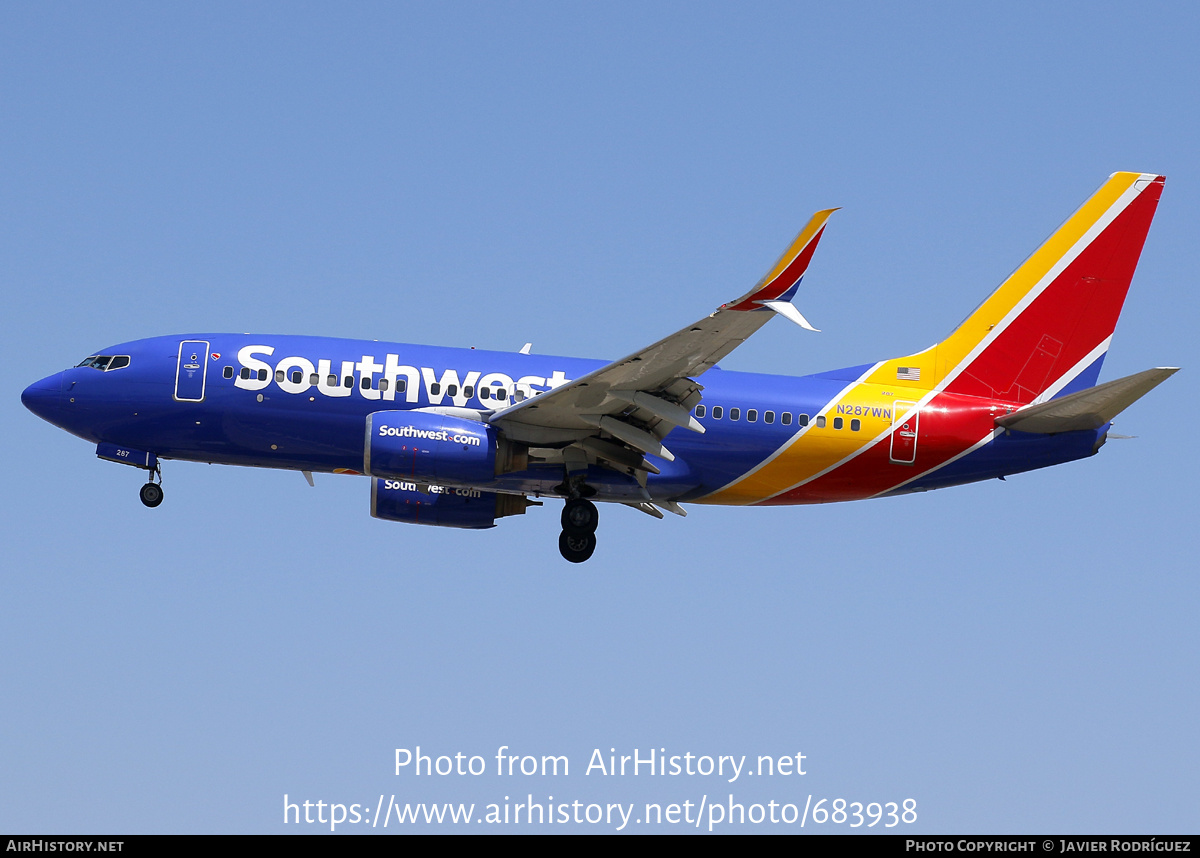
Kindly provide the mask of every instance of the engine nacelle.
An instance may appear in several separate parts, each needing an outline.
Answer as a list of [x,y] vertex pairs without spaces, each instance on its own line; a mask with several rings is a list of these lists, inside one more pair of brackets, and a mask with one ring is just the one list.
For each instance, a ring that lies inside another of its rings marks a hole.
[[430,412],[410,410],[377,411],[367,416],[364,473],[374,476],[408,480],[419,483],[447,483],[466,484],[491,482],[497,472],[498,433],[494,428],[482,422]]
[[473,529],[493,528],[496,519],[510,515],[523,514],[530,503],[524,496],[498,494],[471,489],[430,486],[423,492],[416,482],[376,478],[372,483],[371,515],[380,519],[427,525]]

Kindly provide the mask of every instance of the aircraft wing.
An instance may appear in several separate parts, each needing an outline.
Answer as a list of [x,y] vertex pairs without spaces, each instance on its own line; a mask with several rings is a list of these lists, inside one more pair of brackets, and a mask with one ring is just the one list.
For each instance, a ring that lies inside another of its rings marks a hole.
[[688,413],[701,399],[702,387],[691,378],[704,373],[736,348],[777,313],[810,330],[814,330],[790,302],[806,270],[833,209],[817,212],[763,279],[745,295],[718,308],[715,312],[659,341],[559,387],[492,413],[487,419],[515,440],[547,445],[586,440],[583,446],[595,455],[598,445],[620,446],[592,436],[602,432],[639,451],[671,460],[675,457],[661,445],[661,438],[678,425],[701,433],[705,429]]

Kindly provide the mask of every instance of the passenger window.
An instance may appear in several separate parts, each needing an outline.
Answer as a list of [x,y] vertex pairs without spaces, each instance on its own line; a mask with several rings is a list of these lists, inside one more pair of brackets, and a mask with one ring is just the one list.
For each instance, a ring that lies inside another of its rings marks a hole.
[[843,428],[844,422],[842,417],[835,417],[833,423],[833,427],[835,430],[839,430]]
[[315,386],[319,384],[319,373],[311,373],[310,375],[309,382],[310,386]]
[[472,397],[474,394],[474,389],[472,385],[468,385],[463,387],[463,395],[468,398]]
[[[798,415],[798,425],[803,426],[808,426],[810,421],[809,415],[802,413]],[[823,423],[819,424],[823,426]]]
[[480,400],[487,400],[491,397],[491,392],[490,388],[482,387],[479,392],[479,396]]
[[299,370],[294,370],[291,375],[291,380],[293,384],[300,384],[302,380],[302,372]]
[[816,424],[817,428],[825,428],[826,424],[826,420],[825,416],[818,416],[816,419]]
[[223,372],[223,378],[230,379],[234,377],[234,368],[231,366],[225,366]]
[[258,377],[259,381],[268,381],[268,373],[267,369],[263,368],[258,370]]
[[769,410],[764,413],[764,422],[768,424],[773,424],[775,419],[775,413]]
[[435,396],[440,395],[441,391],[441,387],[440,383],[432,383],[429,387],[429,392],[431,396]]
[[457,385],[452,384],[447,386],[447,395],[451,397],[456,397],[458,393],[458,389]]
[[497,388],[494,394],[496,399],[503,400],[507,399],[507,394],[505,388]]
[[789,412],[785,412],[781,414],[781,421],[783,425],[791,425],[792,421],[792,414]]
[[407,383],[407,379],[397,379],[397,384],[396,388],[397,392],[402,393],[406,391]]
[[523,402],[526,398],[524,391],[518,388],[514,391],[514,395],[517,402]]
[[730,421],[736,421],[740,419],[740,408],[736,407],[730,407]]
[[698,418],[704,418],[706,413],[706,406],[702,404],[696,406],[695,411],[695,416]]
[[275,375],[275,379],[277,383],[284,381],[284,374],[283,370],[276,370]]
[[338,377],[331,374],[327,376],[326,385],[331,388],[338,386]]
[[243,379],[250,379],[251,370],[247,367],[243,367],[240,371],[240,377]]
[[389,386],[389,380],[386,378],[381,378],[379,381],[379,388],[382,392],[388,390]]
[[723,415],[723,407],[718,405],[712,407],[712,418],[715,420],[720,420]]
[[353,388],[354,384],[354,380],[353,376],[345,376],[343,382],[343,386],[346,388]]
[[853,418],[850,423],[850,429],[855,432],[860,431],[861,427],[861,421],[857,418]]
[[372,388],[372,378],[369,376],[362,376],[360,379],[360,389],[365,390]]
[[757,422],[758,413],[756,409],[749,409],[747,412],[747,422]]

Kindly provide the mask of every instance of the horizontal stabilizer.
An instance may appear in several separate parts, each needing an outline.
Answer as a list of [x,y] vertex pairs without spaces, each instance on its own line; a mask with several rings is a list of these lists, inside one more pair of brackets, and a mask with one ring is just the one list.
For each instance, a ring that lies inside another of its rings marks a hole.
[[1034,405],[996,419],[996,424],[1006,429],[1043,434],[1096,429],[1110,422],[1117,415],[1174,373],[1179,368],[1155,368],[1109,382],[1040,404]]

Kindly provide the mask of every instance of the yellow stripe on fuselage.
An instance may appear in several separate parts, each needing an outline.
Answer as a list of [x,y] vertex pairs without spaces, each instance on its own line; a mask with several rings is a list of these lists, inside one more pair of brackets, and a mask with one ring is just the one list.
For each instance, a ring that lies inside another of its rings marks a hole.
[[[881,362],[842,392],[821,413],[830,417],[824,430],[813,425],[786,443],[772,459],[699,502],[719,504],[751,504],[775,496],[813,479],[869,445],[890,428],[890,419],[887,425],[864,424],[860,434],[831,429],[837,406],[868,401],[874,406],[897,398],[919,401],[955,372],[990,335],[1109,211],[1143,174],[1125,172],[1115,174],[1082,206],[943,342],[915,354]],[[802,243],[807,228],[763,282],[777,276]],[[896,378],[900,367],[918,371],[912,379]]]
[[[901,390],[895,387],[854,382],[832,400],[828,406],[812,418],[809,425],[785,444],[775,456],[755,470],[718,491],[697,501],[703,503],[740,505],[758,502],[808,481],[829,470],[843,460],[861,451],[887,433],[892,424],[894,403],[897,399],[909,401],[917,398],[907,389]],[[851,427],[851,420],[861,420],[860,430],[854,431]],[[825,416],[825,427],[817,426],[817,416]],[[842,429],[834,428],[836,418],[842,418]]]

